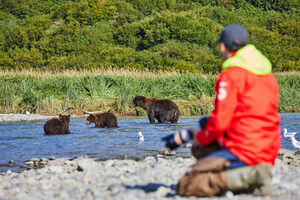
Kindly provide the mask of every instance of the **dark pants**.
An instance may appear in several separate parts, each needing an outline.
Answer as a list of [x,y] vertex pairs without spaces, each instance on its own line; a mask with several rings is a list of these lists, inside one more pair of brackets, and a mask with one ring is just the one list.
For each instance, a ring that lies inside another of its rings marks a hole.
[[225,160],[230,162],[230,164],[227,169],[232,169],[247,166],[247,164],[242,161],[236,156],[233,154],[227,149],[220,149],[217,143],[215,143],[213,144],[205,147],[201,146],[197,146],[193,145],[192,150],[192,155],[198,159],[200,159],[205,157],[209,158],[210,157],[215,157],[224,158]]

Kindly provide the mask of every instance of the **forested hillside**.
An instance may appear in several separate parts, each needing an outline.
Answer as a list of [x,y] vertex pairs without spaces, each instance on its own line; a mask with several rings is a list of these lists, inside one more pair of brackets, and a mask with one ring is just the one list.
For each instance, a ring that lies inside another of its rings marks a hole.
[[300,71],[300,29],[299,0],[167,0],[29,0],[0,0],[0,69],[4,70],[17,69],[36,68],[48,70],[53,69],[89,69],[111,67],[122,68],[173,70],[206,73],[217,73],[219,64],[222,62],[216,41],[220,33],[225,25],[236,23],[244,25],[249,31],[250,42],[256,45],[272,62],[274,71]]

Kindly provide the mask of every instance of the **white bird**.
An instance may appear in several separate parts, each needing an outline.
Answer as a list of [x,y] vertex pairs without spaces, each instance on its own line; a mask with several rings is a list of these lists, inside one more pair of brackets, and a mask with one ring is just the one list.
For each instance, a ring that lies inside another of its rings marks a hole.
[[138,134],[139,134],[139,138],[137,138],[141,141],[144,141],[144,137],[141,131],[139,131]]
[[296,132],[287,132],[287,130],[288,129],[284,128],[284,135],[285,139],[287,137],[292,137],[296,135],[298,133]]
[[24,112],[28,115],[30,115],[30,112],[28,111]]
[[300,142],[296,140],[294,136],[291,136],[293,146],[298,149],[300,150]]

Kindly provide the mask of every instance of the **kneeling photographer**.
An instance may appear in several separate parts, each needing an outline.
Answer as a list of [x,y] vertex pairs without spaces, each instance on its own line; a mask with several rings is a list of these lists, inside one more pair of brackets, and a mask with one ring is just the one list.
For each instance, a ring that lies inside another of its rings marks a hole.
[[191,171],[187,172],[179,181],[177,185],[177,191],[180,196],[187,196],[210,197],[220,194],[223,191],[229,190],[235,192],[252,192],[256,195],[264,196],[271,195],[271,167],[274,163],[280,147],[281,142],[280,129],[280,117],[278,114],[278,103],[279,89],[275,78],[272,73],[272,67],[270,62],[254,45],[248,44],[248,34],[245,28],[239,25],[227,25],[221,34],[219,41],[221,54],[225,61],[221,66],[221,71],[216,83],[216,92],[215,107],[210,116],[201,118],[199,122],[199,129],[192,128],[166,136],[162,139],[166,142],[166,146],[172,150],[177,148],[187,141],[193,140],[192,152],[193,156],[197,158],[196,164],[192,166]]

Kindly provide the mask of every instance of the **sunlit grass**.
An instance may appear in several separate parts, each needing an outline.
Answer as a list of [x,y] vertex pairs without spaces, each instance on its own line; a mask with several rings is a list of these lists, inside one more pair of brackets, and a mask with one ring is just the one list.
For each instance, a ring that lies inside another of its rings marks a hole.
[[46,70],[33,69],[7,70],[0,70],[0,76],[5,75],[15,75],[34,76],[38,77],[69,76],[75,76],[75,77],[91,75],[105,75],[124,76],[145,77],[153,77],[168,76],[172,76],[181,74],[180,72],[176,71],[151,70],[147,69],[141,70],[134,69],[114,68],[110,67],[110,68],[93,69],[87,70],[86,69],[80,70],[63,70],[65,71],[57,70],[50,70],[44,71]]
[[[0,71],[0,113],[23,113],[27,110],[33,113],[38,113],[47,115],[60,113],[70,106],[75,108],[67,111],[76,114],[83,114],[83,110],[93,111],[103,110],[111,108],[111,111],[119,115],[146,115],[145,111],[139,108],[135,109],[131,109],[128,107],[135,95],[142,95],[157,98],[167,98],[175,101],[179,108],[182,115],[207,115],[213,108],[213,103],[215,94],[214,90],[216,75],[204,75],[188,73],[157,71],[139,71],[130,69],[116,69],[111,68],[88,71],[86,70],[78,71],[73,70],[61,71],[46,71],[32,70],[10,71]],[[292,72],[284,73],[275,73],[280,89],[279,112],[300,112],[300,72]]]
[[[146,77],[153,77],[168,76],[172,76],[181,74],[183,74],[179,72],[174,70],[174,71],[152,70],[145,69],[141,71],[141,70],[134,69],[114,68],[110,67],[108,68],[94,69],[86,70],[88,69],[78,70],[55,70],[55,69],[44,71],[46,70],[32,69],[34,68],[29,69],[11,70],[0,70],[0,76],[5,75],[21,75],[28,76],[47,77],[52,76],[50,77],[57,76],[74,76],[79,77],[77,76],[96,75],[110,75],[123,76]],[[293,71],[291,72],[274,72],[274,75],[278,76],[291,75],[300,75],[300,71]],[[215,76],[213,75],[203,75],[202,73],[202,76]]]

